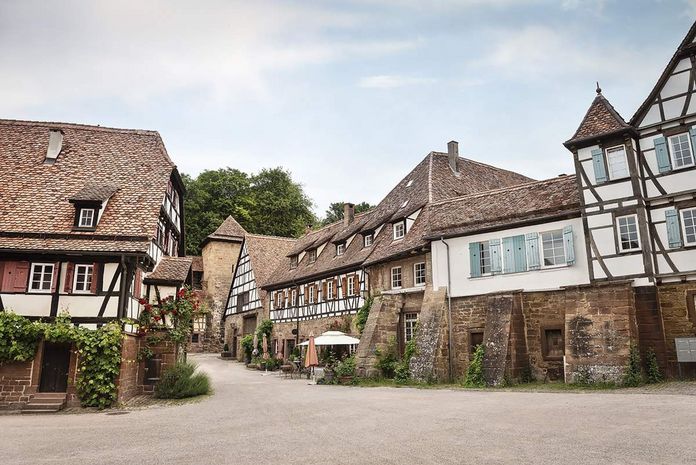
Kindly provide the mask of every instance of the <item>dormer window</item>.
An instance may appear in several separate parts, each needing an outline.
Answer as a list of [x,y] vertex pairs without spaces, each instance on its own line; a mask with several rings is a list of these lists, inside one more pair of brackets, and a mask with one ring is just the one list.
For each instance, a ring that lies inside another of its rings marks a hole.
[[81,208],[79,211],[78,227],[83,228],[94,228],[96,224],[96,210],[93,208]]
[[317,258],[317,251],[316,249],[312,249],[308,251],[308,262],[311,264],[315,263]]
[[298,259],[298,255],[292,255],[290,258],[290,265],[291,269],[297,268],[299,260]]
[[403,238],[405,236],[406,228],[405,221],[399,221],[401,222],[394,223],[393,226],[393,239],[396,240]]
[[344,254],[345,253],[346,245],[345,243],[340,243],[336,245],[336,255],[339,256]]
[[369,247],[373,244],[374,238],[373,232],[369,234],[366,234],[364,237],[364,247]]

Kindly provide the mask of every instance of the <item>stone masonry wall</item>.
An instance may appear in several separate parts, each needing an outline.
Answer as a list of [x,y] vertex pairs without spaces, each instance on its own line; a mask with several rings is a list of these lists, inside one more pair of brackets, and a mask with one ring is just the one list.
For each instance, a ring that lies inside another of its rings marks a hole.
[[21,409],[30,399],[32,394],[30,391],[33,361],[26,362],[18,362],[8,363],[0,365],[0,409]]
[[138,355],[140,347],[140,337],[129,334],[123,334],[121,354],[122,357],[119,376],[116,383],[118,388],[117,399],[119,403],[124,402],[133,397],[142,393],[142,383],[140,361],[138,361]]
[[531,292],[522,294],[522,308],[525,326],[525,331],[531,374],[536,380],[559,380],[564,378],[563,358],[550,358],[544,357],[542,345],[542,338],[546,329],[558,329],[565,330],[565,312],[569,305],[565,291],[549,291],[545,292]]
[[[680,337],[696,337],[696,309],[694,309],[694,300],[696,296],[696,283],[692,282],[685,283],[663,284],[658,286],[658,297],[665,337],[667,365],[669,374],[676,377],[679,373],[679,368],[677,362],[676,349],[674,339]],[[682,376],[696,376],[696,364],[682,364]]]

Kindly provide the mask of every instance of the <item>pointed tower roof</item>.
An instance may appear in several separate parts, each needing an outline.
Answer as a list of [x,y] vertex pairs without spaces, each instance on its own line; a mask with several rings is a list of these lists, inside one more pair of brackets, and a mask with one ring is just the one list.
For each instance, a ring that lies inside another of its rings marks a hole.
[[590,106],[574,135],[569,140],[564,143],[566,147],[603,136],[623,131],[632,128],[620,115],[603,95],[601,89],[598,84],[597,89],[597,95]]
[[242,242],[246,234],[247,234],[245,230],[232,216],[228,216],[222,224],[212,233],[203,240],[202,246],[213,240],[233,242]]

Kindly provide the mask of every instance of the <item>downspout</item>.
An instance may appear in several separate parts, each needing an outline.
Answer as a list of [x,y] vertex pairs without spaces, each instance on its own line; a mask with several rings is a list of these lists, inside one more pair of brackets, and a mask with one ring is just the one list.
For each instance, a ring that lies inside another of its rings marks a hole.
[[453,380],[452,373],[453,375],[453,361],[452,338],[452,327],[451,304],[451,276],[450,253],[450,248],[448,243],[444,239],[442,235],[440,241],[446,246],[447,268],[447,286],[448,308],[447,312],[448,326],[448,375],[449,381]]

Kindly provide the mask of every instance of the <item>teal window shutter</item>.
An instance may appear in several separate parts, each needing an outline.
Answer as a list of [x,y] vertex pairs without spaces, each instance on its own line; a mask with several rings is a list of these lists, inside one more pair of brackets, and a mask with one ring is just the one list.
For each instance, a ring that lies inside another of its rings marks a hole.
[[604,152],[600,149],[593,149],[591,153],[592,155],[593,167],[595,175],[596,184],[600,184],[608,181],[608,175],[607,177],[606,167],[604,159]]
[[527,271],[526,248],[525,239],[524,235],[513,236],[513,243],[514,251],[513,249],[515,272],[522,272]]
[[539,252],[538,233],[535,232],[526,234],[526,254],[529,270],[536,270],[540,268],[540,257]]
[[491,260],[491,273],[493,274],[500,273],[502,270],[501,260],[500,245],[500,239],[493,239],[489,241],[489,245]]
[[470,261],[470,273],[471,277],[481,277],[480,256],[480,246],[478,242],[469,243]]
[[575,262],[574,239],[572,226],[568,225],[563,228],[563,236],[565,249],[566,261],[567,265],[573,265]]
[[656,137],[654,141],[655,150],[659,172],[662,173],[668,172],[672,170],[671,162],[667,148],[667,145],[665,137]]
[[514,248],[513,237],[506,237],[502,239],[503,255],[503,273],[511,273],[515,271],[514,264]]
[[679,248],[683,246],[681,235],[678,213],[676,209],[672,209],[665,212],[669,248]]

